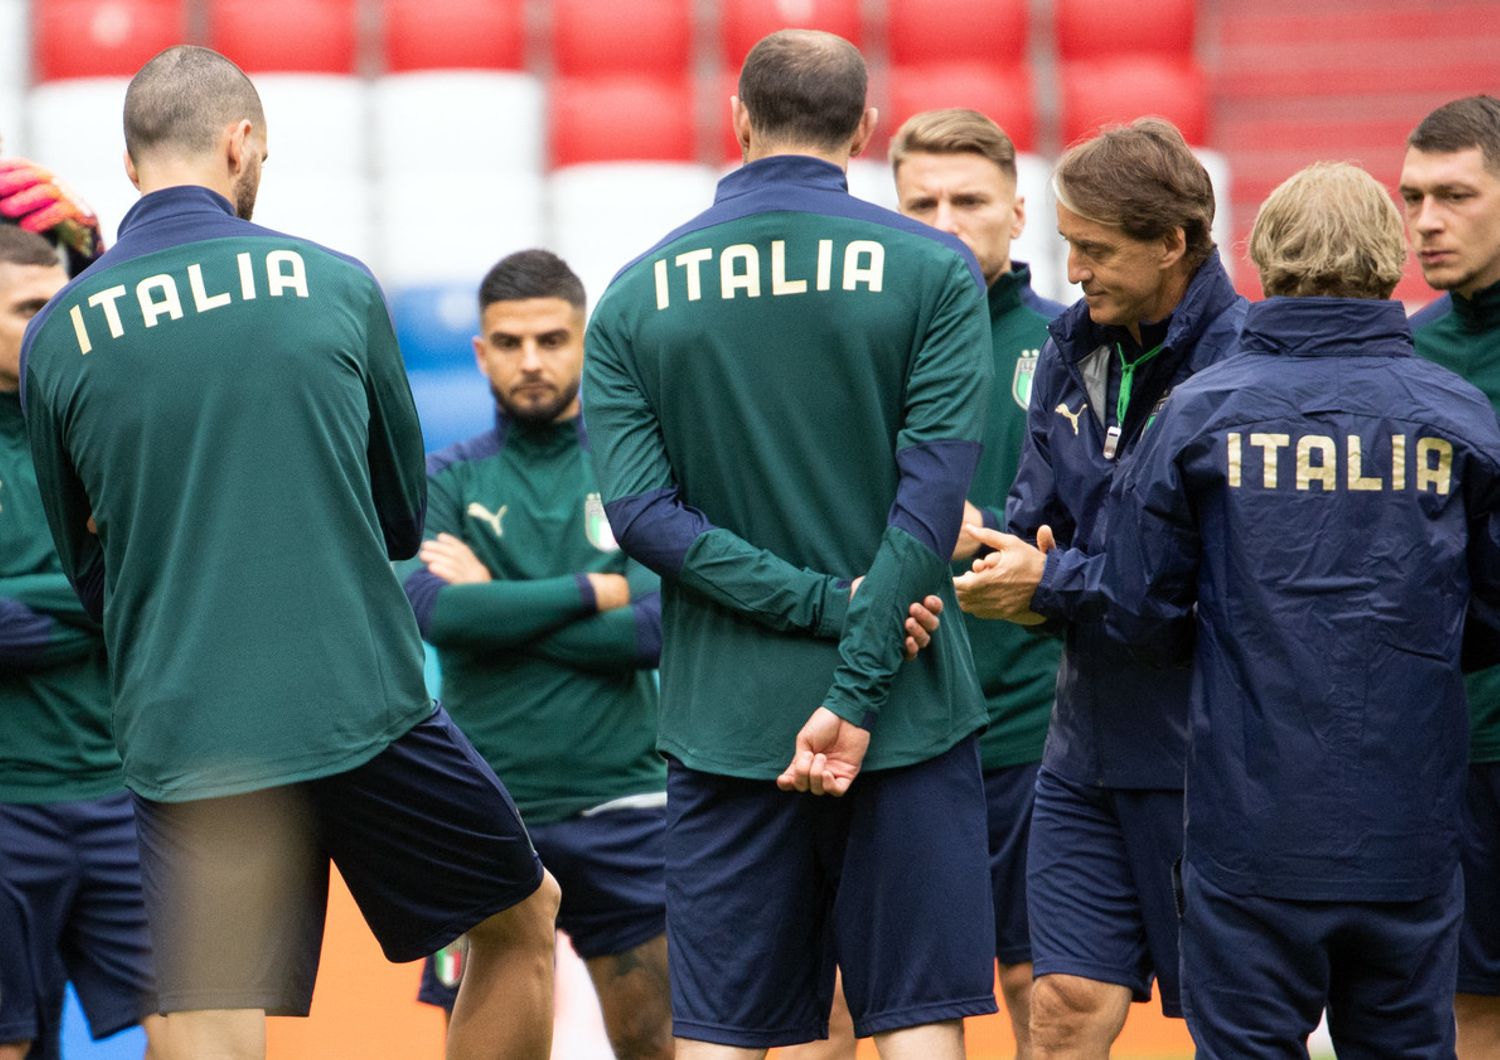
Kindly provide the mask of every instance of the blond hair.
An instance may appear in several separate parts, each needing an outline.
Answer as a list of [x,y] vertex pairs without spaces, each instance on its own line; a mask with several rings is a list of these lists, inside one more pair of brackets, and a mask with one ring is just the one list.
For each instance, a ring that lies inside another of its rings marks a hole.
[[1250,257],[1257,267],[1266,296],[1323,296],[1377,299],[1389,298],[1401,276],[1405,259],[1402,219],[1389,194],[1371,175],[1354,164],[1321,162],[1304,168],[1277,187],[1260,207],[1250,238]]
[[889,148],[889,158],[894,173],[910,153],[944,154],[975,153],[993,162],[1013,183],[1017,176],[1015,146],[1005,132],[992,120],[978,111],[964,108],[947,108],[918,113],[905,121],[895,135]]
[[1140,241],[1163,239],[1181,227],[1185,241],[1185,262],[1196,269],[1216,249],[1211,235],[1216,202],[1209,176],[1176,127],[1162,118],[1141,118],[1127,125],[1110,126],[1093,138],[1069,148],[1055,166],[1053,185],[1059,202],[1069,210],[1089,220],[1121,229],[1128,237]]

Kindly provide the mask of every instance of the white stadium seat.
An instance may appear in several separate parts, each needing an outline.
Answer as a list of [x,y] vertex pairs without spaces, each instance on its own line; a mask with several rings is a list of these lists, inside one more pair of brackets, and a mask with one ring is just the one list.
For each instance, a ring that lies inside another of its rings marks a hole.
[[710,167],[686,163],[625,162],[585,164],[558,169],[550,177],[554,248],[584,281],[590,307],[596,304],[612,276],[623,266],[650,248],[671,230],[711,206],[717,179]]
[[365,81],[354,77],[324,74],[258,74],[254,80],[265,110],[269,141],[268,177],[311,177],[361,176],[368,171],[368,92]]
[[[0,0],[0,99],[22,91],[26,88],[29,66],[28,44],[30,37],[28,30],[28,0]],[[0,135],[5,136],[8,145],[14,131],[7,125],[0,127]],[[12,115],[0,111],[0,121],[10,119]],[[6,151],[14,151],[8,146]]]
[[24,92],[0,86],[0,155],[17,155],[29,157],[25,124]]
[[545,185],[540,175],[518,173],[454,172],[438,169],[386,177],[378,183],[376,265],[382,281],[395,287],[449,280],[477,285],[484,273],[501,257],[516,250],[547,245]]
[[371,185],[363,177],[299,175],[292,179],[268,166],[262,180],[253,219],[257,224],[323,245],[338,252],[354,256],[374,268],[377,249],[373,235],[373,206]]
[[1205,148],[1195,147],[1192,151],[1208,172],[1215,196],[1216,208],[1212,232],[1213,239],[1220,249],[1222,263],[1233,279],[1236,261],[1239,256],[1230,245],[1234,232],[1231,215],[1232,193],[1230,168],[1227,159],[1222,153]]
[[897,210],[898,202],[891,167],[887,162],[857,158],[850,161],[848,172],[848,187],[852,195],[890,210]]
[[119,181],[130,187],[123,170],[124,142],[122,124],[124,94],[129,80],[125,78],[100,78],[47,82],[33,88],[28,98],[27,147],[32,157],[71,181],[80,182],[83,174],[119,173]]
[[1040,295],[1070,304],[1082,295],[1080,289],[1066,282],[1066,246],[1057,233],[1055,202],[1051,183],[1052,161],[1033,154],[1017,153],[1017,191],[1025,200],[1026,225],[1020,238],[1012,244],[1013,259],[1029,262],[1033,289]]
[[419,174],[429,176],[452,169],[489,173],[542,173],[545,168],[545,100],[540,80],[525,73],[497,71],[426,71],[386,76],[375,81],[373,93],[376,165],[380,175]]

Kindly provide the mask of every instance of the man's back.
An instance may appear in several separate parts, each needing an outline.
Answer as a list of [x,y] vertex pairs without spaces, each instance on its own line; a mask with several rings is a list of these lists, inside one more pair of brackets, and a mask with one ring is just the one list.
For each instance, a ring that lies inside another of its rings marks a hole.
[[[989,369],[982,287],[971,258],[954,239],[849,197],[837,167],[805,156],[778,156],[750,164],[722,182],[716,205],[623,271],[599,305],[591,330],[586,413],[592,426],[611,411],[611,389],[627,376],[656,414],[666,461],[684,504],[703,513],[708,522],[811,572],[852,580],[870,570],[893,510],[904,461],[942,460],[945,447],[976,440]],[[757,625],[676,579],[664,581],[662,748],[695,768],[748,777],[774,777],[783,767],[797,729],[825,695],[839,658],[837,621],[819,639]],[[901,668],[875,731],[866,769],[927,759],[983,723],[984,711],[961,623],[950,623],[917,660]],[[612,505],[633,494],[631,469],[605,486]],[[629,467],[633,458],[609,439],[606,466]],[[952,606],[951,588],[944,577],[931,586]],[[708,538],[697,539],[695,561],[711,547]],[[895,600],[875,603],[899,618]]]
[[[60,295],[30,329],[23,383],[38,471],[65,566],[84,597],[103,609],[113,671],[116,730],[132,789],[162,802],[224,795],[343,771],[376,753],[432,709],[422,688],[417,630],[386,557],[409,554],[419,541],[425,481],[416,419],[379,287],[360,265],[314,245],[231,218],[225,201],[201,188],[171,188],[147,197],[127,216],[117,247]],[[103,555],[80,528],[92,513]]]
[[[1135,507],[1192,514],[1180,531],[1207,542],[1197,577],[1197,663],[1188,782],[1188,851],[1198,869],[1228,890],[1308,900],[1392,900],[1436,892],[1451,883],[1456,853],[1456,804],[1465,756],[1466,715],[1458,663],[1470,586],[1470,520],[1500,501],[1500,432],[1483,397],[1455,376],[1413,357],[1402,311],[1398,303],[1297,298],[1252,307],[1240,354],[1185,383],[1124,485]],[[1183,541],[1151,525],[1130,548],[1111,538],[1112,561],[1138,574],[1166,570]],[[1168,499],[1172,466],[1186,499],[1180,507]]]

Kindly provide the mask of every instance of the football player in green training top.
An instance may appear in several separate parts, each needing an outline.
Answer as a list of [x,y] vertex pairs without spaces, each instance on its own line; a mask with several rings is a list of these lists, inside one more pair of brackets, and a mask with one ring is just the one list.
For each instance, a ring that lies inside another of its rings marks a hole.
[[43,505],[66,574],[103,630],[110,657],[116,739],[135,806],[168,1060],[262,1058],[265,1014],[306,1014],[316,973],[332,857],[389,959],[414,961],[469,931],[471,962],[453,1017],[449,1057],[546,1057],[551,1049],[553,927],[559,892],[541,866],[505,788],[424,690],[419,630],[388,560],[410,557],[421,542],[426,483],[419,425],[381,290],[363,265],[314,244],[249,224],[268,143],[259,95],[239,68],[209,49],[175,46],[148,62],[130,83],[125,100],[126,171],[143,195],[124,220],[116,247],[55,297],[28,328],[20,379]]
[[[618,1056],[643,1059],[672,1056],[663,875],[665,763],[656,751],[657,692],[653,675],[661,643],[659,578],[625,557],[613,538],[596,483],[577,396],[583,361],[585,293],[581,282],[562,260],[543,249],[512,254],[491,268],[479,288],[481,334],[474,339],[475,358],[496,399],[495,427],[428,457],[429,501],[424,542],[419,557],[398,567],[425,638],[439,649],[445,709],[505,781],[545,862],[552,867],[564,892],[557,920],[588,967],[601,1003],[605,1028]],[[455,986],[429,961],[420,997],[451,1010]]]
[[[1004,506],[1025,440],[1032,376],[1051,321],[1065,308],[1032,292],[1028,265],[1011,259],[1011,246],[1026,224],[1024,200],[1018,195],[1014,144],[992,120],[973,110],[949,109],[916,114],[900,127],[889,149],[901,212],[957,236],[976,254],[987,285],[995,377],[984,434],[984,449],[965,506],[965,523],[999,529],[1005,525]],[[999,981],[1016,1037],[1018,1060],[1030,1058],[1029,1005],[1032,971],[1026,900],[1026,854],[1035,784],[1054,693],[1060,649],[1058,640],[1026,631],[1015,624],[980,620],[966,614],[964,620],[990,713],[990,725],[980,742],[987,801]],[[954,549],[955,573],[964,573],[980,544],[966,533]]]
[[141,1022],[152,1035],[162,1022],[154,1013],[150,957],[134,817],[111,734],[108,673],[102,637],[63,575],[44,517],[17,391],[22,337],[28,322],[68,280],[55,248],[39,234],[0,223],[0,895],[0,1060],[56,1058],[66,982],[73,982],[95,1038]]
[[714,205],[623,269],[600,301],[587,332],[583,403],[608,518],[626,552],[663,575],[661,750],[669,756],[666,867],[673,1024],[679,1057],[758,1057],[769,1047],[824,1038],[835,968],[840,966],[856,1034],[874,1035],[883,1056],[940,1060],[963,1055],[962,1017],[996,1011],[985,807],[977,734],[989,717],[961,622],[940,629],[922,655],[903,665],[902,617],[929,593],[953,603],[950,563],[980,445],[992,360],[983,278],[972,253],[956,238],[849,196],[844,168],[873,132],[864,60],[848,42],[827,33],[783,30],[757,43],[745,61],[731,115],[747,164],[721,181]]
[[[1446,103],[1426,117],[1411,134],[1400,180],[1410,241],[1428,283],[1445,294],[1410,319],[1417,353],[1457,373],[1484,392],[1500,413],[1500,98],[1475,96]],[[1459,1057],[1470,1060],[1500,1056],[1500,667],[1469,674],[1466,682],[1470,713],[1470,766],[1466,788],[1462,856],[1466,902],[1460,945],[1456,1009]]]

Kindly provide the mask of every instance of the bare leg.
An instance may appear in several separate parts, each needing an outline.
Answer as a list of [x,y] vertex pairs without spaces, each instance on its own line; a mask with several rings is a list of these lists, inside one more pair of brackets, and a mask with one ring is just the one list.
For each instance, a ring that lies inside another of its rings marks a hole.
[[965,1054],[963,1021],[957,1019],[907,1028],[875,1035],[876,1046],[882,1060],[964,1060]]
[[264,1011],[257,1009],[222,1009],[174,1012],[159,1021],[151,1040],[155,1060],[264,1060],[266,1049]]
[[1037,1060],[1108,1060],[1110,1047],[1123,1027],[1132,996],[1127,987],[1069,975],[1051,974],[1035,979],[1031,995],[1031,1029],[1033,1056]]
[[143,1018],[140,1024],[146,1035],[147,1043],[144,1060],[166,1060],[166,1055],[161,1044],[165,1033],[165,1017],[158,1014],[152,1014]]
[[735,1047],[689,1039],[677,1038],[675,1042],[677,1060],[762,1060],[766,1055],[767,1049]]
[[599,998],[605,1026],[615,1057],[619,1060],[668,1060],[674,1055],[671,1025],[670,988],[668,978],[666,936],[662,935],[624,953],[589,959],[586,964]]
[[852,1020],[842,988],[842,976],[840,971],[837,975],[829,1024],[829,1036],[827,1040],[778,1049],[779,1060],[855,1060],[857,1047]]
[[31,1040],[17,1042],[0,1043],[0,1060],[24,1060],[30,1050]]
[[1457,1054],[1460,1060],[1484,1060],[1500,1056],[1500,997],[1458,993],[1455,999],[1455,1013],[1457,1025]]
[[1017,1045],[1016,1060],[1032,1060],[1030,1025],[1030,1006],[1033,972],[1033,965],[1029,962],[999,966],[999,976],[1001,993],[1009,1015]]
[[485,920],[469,931],[469,958],[450,1021],[446,1055],[449,1060],[546,1060],[550,1055],[553,1024],[553,988],[556,915],[561,891],[550,873],[545,873],[540,887],[524,901]]

